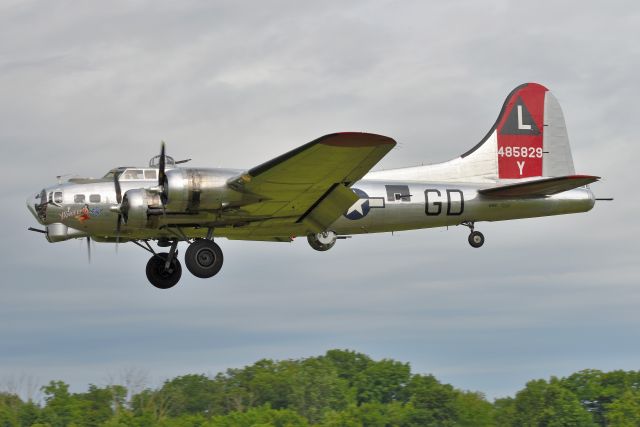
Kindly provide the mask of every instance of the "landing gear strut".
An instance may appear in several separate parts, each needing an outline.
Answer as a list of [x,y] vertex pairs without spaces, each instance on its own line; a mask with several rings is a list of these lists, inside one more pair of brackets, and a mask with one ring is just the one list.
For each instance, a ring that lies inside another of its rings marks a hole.
[[177,284],[180,279],[182,272],[182,268],[177,256],[177,241],[173,241],[169,254],[165,252],[154,254],[149,260],[146,267],[146,275],[151,284],[157,288],[162,289],[168,289]]
[[469,233],[468,241],[471,246],[475,248],[479,248],[483,245],[485,240],[484,235],[480,232],[474,230],[474,221],[466,221],[460,224],[466,226],[470,229],[470,235]]

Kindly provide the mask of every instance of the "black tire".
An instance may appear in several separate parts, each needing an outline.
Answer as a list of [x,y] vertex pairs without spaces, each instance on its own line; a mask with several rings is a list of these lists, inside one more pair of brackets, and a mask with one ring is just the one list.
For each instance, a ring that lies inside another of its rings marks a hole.
[[[308,243],[314,250],[321,251],[327,251],[332,248],[335,244],[337,240],[335,237],[335,233],[331,232],[325,232],[326,233],[311,234],[307,236]],[[318,237],[318,235],[334,236],[330,242],[326,243],[322,243]],[[328,235],[327,233],[332,233]]]
[[188,270],[195,276],[201,278],[209,278],[214,276],[221,270],[223,263],[223,253],[219,246],[211,240],[202,239],[198,239],[189,245],[185,253],[185,263]]
[[477,231],[474,231],[469,234],[468,240],[470,245],[475,248],[479,248],[483,245],[485,240],[484,236],[481,232]]
[[174,258],[168,270],[164,269],[169,253],[158,253],[150,258],[146,267],[146,274],[149,281],[152,285],[159,289],[168,289],[176,285],[181,278],[182,270],[181,265],[178,259]]

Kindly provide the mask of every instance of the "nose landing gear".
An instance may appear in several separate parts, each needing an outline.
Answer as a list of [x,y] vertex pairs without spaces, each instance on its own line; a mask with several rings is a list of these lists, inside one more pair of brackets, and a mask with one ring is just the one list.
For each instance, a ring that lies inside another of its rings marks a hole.
[[474,230],[474,221],[466,221],[460,224],[466,226],[470,229],[470,233],[468,237],[468,241],[471,246],[475,248],[479,248],[483,245],[485,240],[484,235],[480,232]]

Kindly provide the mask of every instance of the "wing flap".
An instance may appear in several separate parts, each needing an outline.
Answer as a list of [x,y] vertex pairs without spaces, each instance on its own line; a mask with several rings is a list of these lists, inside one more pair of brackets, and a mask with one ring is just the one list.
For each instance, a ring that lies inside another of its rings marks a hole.
[[544,197],[549,196],[576,188],[598,181],[601,177],[585,175],[571,175],[567,176],[541,179],[479,190],[479,193],[485,196],[501,198],[508,197]]
[[318,232],[322,232],[340,216],[347,208],[355,203],[359,198],[353,191],[341,184],[336,184],[330,188],[327,192],[298,219],[296,223],[306,223],[312,231]]

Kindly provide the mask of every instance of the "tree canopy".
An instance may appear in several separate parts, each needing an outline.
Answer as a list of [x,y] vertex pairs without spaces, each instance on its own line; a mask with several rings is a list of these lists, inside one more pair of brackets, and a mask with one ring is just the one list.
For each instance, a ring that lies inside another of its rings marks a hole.
[[86,392],[70,393],[69,385],[61,381],[52,381],[41,388],[42,401],[24,400],[14,393],[0,392],[0,427],[153,427],[268,427],[320,426],[324,427],[451,426],[640,426],[640,372],[583,370],[564,378],[539,379],[530,381],[514,396],[489,401],[479,392],[461,390],[437,380],[433,375],[412,373],[409,364],[387,359],[375,360],[364,354],[348,350],[330,350],[325,355],[295,360],[276,361],[264,359],[243,368],[229,369],[214,376],[191,374],[167,380],[160,387],[135,390],[122,384],[90,385]]

